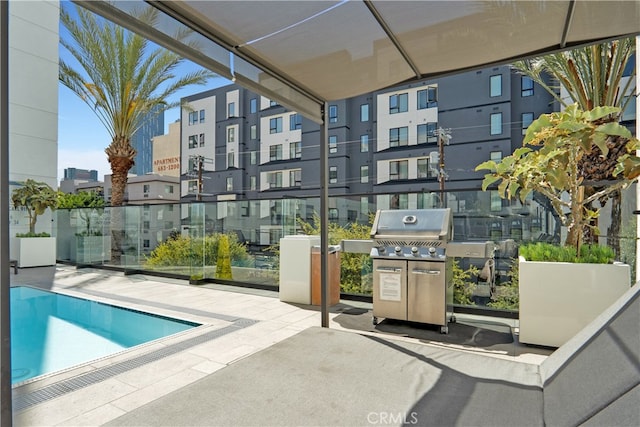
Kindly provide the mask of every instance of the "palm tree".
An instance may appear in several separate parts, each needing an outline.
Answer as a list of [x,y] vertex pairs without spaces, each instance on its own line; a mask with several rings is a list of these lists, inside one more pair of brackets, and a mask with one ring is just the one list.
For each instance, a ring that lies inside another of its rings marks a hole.
[[[63,2],[60,15],[62,24],[69,34],[61,39],[61,44],[72,56],[79,65],[78,69],[61,59],[59,67],[59,80],[82,99],[94,112],[110,134],[111,142],[105,150],[112,170],[112,187],[111,206],[122,206],[129,169],[133,166],[136,151],[131,144],[131,138],[150,114],[162,114],[168,109],[178,106],[180,102],[169,102],[168,98],[184,87],[194,84],[205,84],[207,80],[216,75],[206,70],[200,70],[178,77],[174,73],[184,59],[171,51],[151,46],[146,39],[136,34],[129,32],[109,21],[97,19],[95,15],[81,7],[75,6],[76,19],[68,9],[68,2]],[[116,209],[111,212],[111,261],[115,266],[120,264],[124,236],[122,210]],[[146,7],[136,15],[138,19],[153,26],[160,16],[156,8]],[[183,31],[173,36],[179,40],[185,40],[190,32]]]
[[[185,59],[163,48],[153,47],[145,38],[125,30],[112,22],[96,18],[94,14],[80,7],[75,7],[77,18],[71,14],[65,1],[62,5],[60,17],[62,24],[68,32],[68,37],[62,37],[60,43],[72,56],[80,67],[76,68],[61,58],[59,68],[59,80],[89,105],[110,134],[111,142],[105,150],[112,170],[112,187],[111,206],[122,206],[128,171],[133,165],[136,152],[131,143],[131,138],[142,125],[149,114],[162,114],[168,109],[178,106],[179,102],[167,102],[168,98],[184,87],[195,84],[203,85],[215,74],[203,69],[178,77],[173,72]],[[139,12],[138,18],[152,26],[157,22],[159,14],[156,8],[148,7]],[[180,40],[184,40],[190,33],[185,32],[175,35]]]
[[[624,71],[635,51],[635,38],[627,38],[516,62],[513,66],[520,72],[530,77],[545,89],[564,107],[576,103],[582,110],[589,111],[596,107],[608,106],[620,108],[620,113],[608,116],[601,122],[618,122],[621,113],[630,102],[636,102],[632,95],[635,91],[635,67],[626,82],[622,84]],[[595,149],[581,160],[580,169],[585,182],[592,184],[585,189],[585,198],[598,191],[604,182],[618,179],[613,173],[620,156],[624,155],[627,139],[622,137],[611,137],[607,140],[608,154],[604,157],[599,149]],[[611,225],[607,231],[607,244],[612,247],[619,258],[620,252],[619,236],[621,228],[621,193],[617,191],[611,194]],[[565,89],[569,99],[563,98],[559,87],[548,84],[545,75],[551,76],[555,82]],[[589,240],[594,242],[595,236],[591,235]]]

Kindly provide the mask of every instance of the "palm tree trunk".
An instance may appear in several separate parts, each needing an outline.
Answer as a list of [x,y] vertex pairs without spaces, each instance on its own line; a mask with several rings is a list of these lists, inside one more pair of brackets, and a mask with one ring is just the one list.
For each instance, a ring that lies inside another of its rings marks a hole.
[[128,139],[124,138],[115,138],[111,145],[105,150],[108,156],[112,171],[112,185],[111,206],[113,207],[111,217],[111,263],[114,265],[120,265],[123,251],[124,233],[123,209],[119,207],[123,206],[127,180],[128,172],[134,163],[134,157],[136,152],[130,144]]
[[611,223],[607,230],[607,245],[613,249],[615,254],[616,260],[621,260],[621,253],[620,240],[622,217],[622,196],[621,191],[618,190],[610,196],[611,208]]

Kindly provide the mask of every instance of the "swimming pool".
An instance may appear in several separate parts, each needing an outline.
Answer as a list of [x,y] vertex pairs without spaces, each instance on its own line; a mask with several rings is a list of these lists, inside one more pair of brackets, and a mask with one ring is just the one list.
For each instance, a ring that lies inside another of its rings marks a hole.
[[134,346],[183,331],[200,325],[199,324],[141,312],[92,301],[49,292],[25,286],[10,288],[11,320],[11,333],[12,383],[21,382],[34,377],[66,368],[115,353]]

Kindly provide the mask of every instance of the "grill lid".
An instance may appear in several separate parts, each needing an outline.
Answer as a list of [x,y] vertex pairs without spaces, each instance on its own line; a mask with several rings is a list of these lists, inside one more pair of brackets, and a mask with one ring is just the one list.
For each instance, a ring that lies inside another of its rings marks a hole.
[[453,239],[453,222],[451,218],[451,209],[445,208],[443,209],[394,210],[378,210],[371,231],[371,238],[379,241],[383,239],[387,240],[394,239],[405,241],[410,240],[442,240],[447,241]]

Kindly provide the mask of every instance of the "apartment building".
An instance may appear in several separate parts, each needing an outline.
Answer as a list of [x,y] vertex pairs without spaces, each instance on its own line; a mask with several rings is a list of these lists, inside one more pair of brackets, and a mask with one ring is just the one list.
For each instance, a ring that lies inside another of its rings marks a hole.
[[[526,77],[517,74],[507,65],[411,84],[330,103],[328,110],[329,195],[361,196],[380,207],[430,207],[439,202],[439,130],[445,130],[452,137],[443,148],[447,191],[480,190],[482,174],[474,171],[476,165],[491,158],[496,159],[509,154],[521,144],[523,133],[534,118],[555,108],[552,97]],[[320,186],[319,159],[320,138],[318,125],[264,97],[233,84],[184,98],[191,108],[182,111],[181,152],[181,195],[183,200],[218,201],[276,199],[291,197],[317,197]]]

